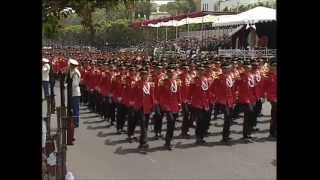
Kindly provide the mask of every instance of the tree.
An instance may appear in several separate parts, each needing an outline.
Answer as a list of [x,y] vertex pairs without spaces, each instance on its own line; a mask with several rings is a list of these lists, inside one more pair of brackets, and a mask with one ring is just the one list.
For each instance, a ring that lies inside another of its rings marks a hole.
[[192,0],[176,0],[176,2],[169,2],[165,5],[161,5],[160,7],[160,11],[164,11],[169,13],[172,16],[174,16],[178,14],[183,14],[190,13],[196,11],[196,5],[194,1]]
[[162,12],[167,12],[167,8],[169,3],[167,5],[165,4],[160,5],[159,7],[159,11]]
[[228,12],[229,11],[228,7],[226,7],[222,10],[225,12]]

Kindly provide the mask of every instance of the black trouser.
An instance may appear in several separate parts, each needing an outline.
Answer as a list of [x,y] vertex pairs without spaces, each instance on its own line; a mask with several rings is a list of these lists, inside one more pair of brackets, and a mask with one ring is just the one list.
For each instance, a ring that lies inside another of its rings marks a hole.
[[236,103],[235,107],[233,109],[232,118],[236,118],[240,116],[239,115],[241,111],[241,107],[239,103]]
[[154,123],[154,130],[155,134],[159,134],[160,135],[162,131],[162,126],[163,116],[163,112],[161,112],[160,105],[156,104],[158,105],[155,105]]
[[106,98],[105,96],[104,107],[104,118],[108,120],[109,118],[111,119],[111,123],[115,122],[115,104],[112,99],[111,97],[107,96]]
[[208,112],[207,110],[194,107],[193,107],[196,119],[196,130],[195,132],[197,140],[203,139],[207,128],[207,116]]
[[90,110],[93,111],[94,111],[95,107],[94,108],[95,104],[94,95],[94,91],[88,91],[88,96],[89,104],[88,105]]
[[190,109],[188,104],[187,103],[183,103],[182,106],[183,120],[182,125],[182,129],[181,133],[184,135],[188,133],[190,125],[191,120],[190,118],[191,114],[189,109]]
[[271,102],[271,115],[270,130],[270,135],[276,137],[277,135],[277,103],[275,102]]
[[107,119],[108,109],[109,108],[108,105],[109,104],[108,100],[109,102],[108,98],[110,97],[106,96],[103,96],[102,104],[102,108],[101,112],[102,110],[102,115],[105,120]]
[[257,126],[257,118],[259,115],[260,114],[261,114],[262,107],[262,103],[261,99],[258,99],[254,107],[255,114],[256,118],[254,120],[253,125],[252,123],[253,127]]
[[166,113],[167,121],[167,127],[165,141],[166,141],[166,145],[170,145],[171,143],[171,141],[173,137],[175,126],[176,118],[178,117],[178,113],[168,112],[168,111],[164,113]]
[[196,114],[194,108],[191,106],[189,106],[190,110],[190,127],[192,127],[194,122],[196,121]]
[[207,124],[206,125],[207,129],[206,127],[206,131],[207,133],[210,127],[210,123],[211,119],[212,111],[214,107],[214,105],[212,104],[209,105],[209,110],[207,112],[206,120]]
[[251,135],[252,131],[253,124],[254,122],[256,117],[254,109],[254,104],[249,104],[245,103],[247,104],[243,104],[244,115],[243,130],[243,137],[246,138],[250,135]]
[[140,145],[146,144],[147,142],[147,129],[149,118],[149,114],[144,114],[143,110],[144,109],[140,108],[137,113],[138,113],[139,118],[140,132],[140,141],[139,139]]
[[232,120],[233,110],[233,108],[226,105],[222,105],[222,110],[224,114],[224,120],[223,131],[222,136],[223,134],[223,139],[225,139],[229,137],[230,133],[230,128]]
[[217,114],[218,116],[221,112],[221,105],[219,104],[215,104],[214,107],[214,118],[217,118]]
[[50,95],[53,96],[56,94],[54,92],[55,80],[51,80],[50,83]]
[[85,89],[84,85],[81,84],[79,85],[81,94],[80,101],[80,103],[84,103],[85,92],[84,94]]
[[125,122],[125,118],[127,111],[127,107],[123,104],[117,103],[117,112],[116,117],[117,115],[116,120],[116,127],[118,131],[123,129]]
[[262,108],[262,102],[261,98],[259,98],[256,103],[255,107],[255,111],[257,115],[261,114]]
[[104,106],[102,106],[104,99],[102,95],[97,92],[96,93],[96,113],[100,115],[102,115],[102,112],[103,108],[102,107]]
[[128,113],[127,111],[128,115],[128,132],[127,130],[128,137],[130,137],[134,135],[134,132],[137,124],[140,120],[138,119],[140,119],[138,111],[136,110],[132,107],[127,107]]

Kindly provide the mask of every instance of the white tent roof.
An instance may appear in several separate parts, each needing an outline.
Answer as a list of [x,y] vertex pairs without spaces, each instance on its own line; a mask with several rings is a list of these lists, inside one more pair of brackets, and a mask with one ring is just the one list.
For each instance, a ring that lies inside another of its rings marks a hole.
[[271,8],[261,7],[257,7],[236,15],[228,15],[218,16],[218,17],[217,21],[213,23],[213,26],[226,26],[233,25],[250,24],[248,23],[252,24],[260,22],[276,21],[276,10]]
[[214,22],[218,19],[217,16],[210,15],[206,15],[206,16],[191,18],[188,17],[179,21],[173,20],[171,20],[167,22],[160,22],[156,24],[150,24],[147,26],[152,27],[167,27],[171,26],[175,27],[178,26],[182,26],[186,24],[196,24],[203,23]]

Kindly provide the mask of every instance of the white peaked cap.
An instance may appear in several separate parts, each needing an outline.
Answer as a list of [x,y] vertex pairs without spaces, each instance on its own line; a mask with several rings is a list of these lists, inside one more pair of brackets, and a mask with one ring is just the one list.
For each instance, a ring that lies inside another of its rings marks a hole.
[[74,59],[69,59],[69,63],[73,65],[79,65],[78,61]]
[[46,58],[42,58],[42,62],[48,63],[50,61]]

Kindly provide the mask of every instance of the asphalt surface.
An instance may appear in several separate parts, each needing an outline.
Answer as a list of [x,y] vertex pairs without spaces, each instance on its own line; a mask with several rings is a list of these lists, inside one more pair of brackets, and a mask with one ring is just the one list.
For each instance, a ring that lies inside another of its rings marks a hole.
[[[80,123],[80,127],[76,129],[75,134],[76,141],[74,146],[68,146],[67,155],[67,167],[74,175],[76,180],[104,180],[121,179],[125,180],[140,179],[144,180],[181,179],[190,179],[225,180],[242,179],[263,180],[276,179],[276,141],[267,140],[270,120],[270,103],[264,103],[262,112],[265,116],[258,118],[258,126],[261,130],[253,134],[257,137],[253,143],[247,144],[240,140],[242,136],[242,125],[243,117],[235,120],[236,124],[232,125],[230,138],[233,138],[230,145],[220,144],[223,121],[222,122],[223,115],[219,115],[220,119],[211,122],[210,130],[211,134],[204,139],[208,142],[201,146],[196,146],[194,137],[190,139],[183,139],[179,136],[180,132],[181,122],[177,122],[173,142],[173,150],[169,151],[163,148],[164,142],[162,139],[154,140],[153,125],[149,126],[148,136],[149,140],[149,150],[143,151],[137,149],[138,142],[128,143],[126,134],[116,135],[116,130],[114,126],[109,127],[109,122],[104,121],[94,113],[89,112],[86,106],[81,106]],[[56,90],[56,105],[60,106],[60,97],[57,85]],[[55,128],[54,115],[51,122],[52,129]],[[135,136],[139,137],[139,128],[137,126]],[[194,129],[191,129],[189,133],[194,136]],[[44,105],[43,117],[46,113],[46,106]],[[166,129],[165,123],[162,129]]]

